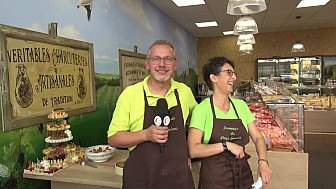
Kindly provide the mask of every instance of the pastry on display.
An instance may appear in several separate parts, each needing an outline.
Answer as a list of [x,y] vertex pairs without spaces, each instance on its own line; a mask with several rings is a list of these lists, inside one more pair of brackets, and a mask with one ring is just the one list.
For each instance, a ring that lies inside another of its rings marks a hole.
[[52,111],[47,117],[53,121],[46,125],[47,135],[45,139],[46,144],[46,148],[42,150],[43,156],[44,154],[43,160],[38,160],[38,158],[36,163],[29,161],[28,166],[24,171],[24,173],[31,174],[43,175],[52,176],[56,172],[71,164],[78,164],[79,160],[83,158],[85,153],[84,148],[75,145],[69,142],[74,138],[70,130],[70,126],[65,118],[69,117],[67,113],[62,111]]
[[68,116],[68,114],[66,112],[62,111],[52,111],[48,116],[49,119],[60,119],[67,118]]
[[28,162],[28,166],[27,169],[24,169],[24,173],[29,174],[41,175],[52,176],[53,174],[54,173],[68,166],[69,164],[65,161],[63,159],[51,160],[45,160],[47,159],[39,160],[37,158],[37,160],[35,163],[31,161]]
[[67,118],[68,114],[62,111],[52,111],[48,116],[48,118],[52,119],[52,122],[47,124],[47,137],[45,140],[46,143],[54,144],[58,143],[62,143],[70,141],[74,138],[73,137],[70,130],[70,126],[64,118]]
[[45,137],[45,142],[48,143],[54,144],[55,143],[61,143],[70,141],[74,138],[73,137],[72,135],[68,136],[68,135],[64,133],[59,133],[61,134],[55,134],[46,138]]
[[47,117],[53,121],[47,124],[47,137],[44,139],[47,144],[48,148],[44,149],[43,153],[47,159],[55,160],[56,159],[63,159],[70,163],[77,163],[79,159],[81,159],[84,155],[84,149],[79,146],[69,143],[73,138],[72,132],[70,130],[70,124],[68,124],[66,118],[68,117],[68,113],[61,111],[52,111]]

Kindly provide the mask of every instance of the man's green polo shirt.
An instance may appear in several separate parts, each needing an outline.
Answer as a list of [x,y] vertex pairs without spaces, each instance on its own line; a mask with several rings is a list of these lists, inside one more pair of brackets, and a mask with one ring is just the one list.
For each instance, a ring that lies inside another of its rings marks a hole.
[[144,98],[144,90],[145,90],[149,106],[156,106],[157,101],[159,98],[165,98],[168,104],[168,108],[170,108],[177,105],[176,96],[175,98],[174,90],[177,89],[179,96],[183,113],[184,123],[186,123],[187,118],[197,104],[190,88],[184,84],[175,81],[171,78],[171,87],[167,93],[165,97],[160,97],[162,96],[152,94],[149,89],[147,84],[150,76],[148,76],[143,81],[128,87],[123,91],[119,97],[114,111],[112,120],[110,124],[109,129],[107,133],[109,137],[113,135],[119,131],[129,131],[133,132],[143,130],[144,114],[144,109],[145,105]]

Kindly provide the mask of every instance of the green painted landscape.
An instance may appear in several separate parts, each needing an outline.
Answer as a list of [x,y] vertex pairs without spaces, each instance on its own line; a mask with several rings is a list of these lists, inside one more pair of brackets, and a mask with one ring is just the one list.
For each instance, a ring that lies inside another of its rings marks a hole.
[[[43,156],[42,151],[46,146],[44,140],[46,136],[46,123],[44,123],[43,127],[36,125],[12,131],[6,132],[0,131],[0,146],[3,146],[0,149],[0,188],[29,188],[33,189],[38,188],[49,188],[49,182],[47,181],[28,179],[23,178],[23,171],[26,166],[26,162],[29,160],[36,162],[36,158],[41,159]],[[107,144],[107,132],[117,100],[120,94],[120,82],[119,75],[95,73],[97,107],[96,111],[72,117],[69,118],[70,129],[74,137],[71,143],[85,147],[100,144]],[[192,90],[194,94],[196,94],[197,88],[197,75],[194,69],[189,69],[182,74],[177,76],[176,80],[187,84]]]
[[[46,124],[39,128],[39,125],[30,126],[25,128],[7,132],[0,131],[0,146],[3,146],[0,149],[0,188],[49,188],[49,182],[45,181],[29,179],[22,178],[23,170],[27,165],[26,164],[27,160],[36,161],[36,157],[41,160],[43,156],[42,151],[46,146],[44,140],[46,136]],[[111,74],[103,74],[95,73],[96,87],[96,91],[97,107],[96,111],[69,118],[69,122],[74,139],[70,142],[81,146],[86,147],[98,144],[107,144],[107,131],[117,99],[120,93],[119,80],[119,76]],[[2,120],[0,123],[2,128]]]

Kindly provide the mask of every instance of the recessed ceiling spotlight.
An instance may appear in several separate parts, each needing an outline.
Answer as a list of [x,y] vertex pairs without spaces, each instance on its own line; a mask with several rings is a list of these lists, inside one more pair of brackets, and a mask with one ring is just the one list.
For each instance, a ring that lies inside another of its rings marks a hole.
[[193,1],[189,0],[171,0],[179,7],[187,6],[198,5],[205,4],[204,0],[191,0]]
[[296,8],[312,7],[315,6],[322,6],[328,3],[331,0],[301,0],[301,1]]

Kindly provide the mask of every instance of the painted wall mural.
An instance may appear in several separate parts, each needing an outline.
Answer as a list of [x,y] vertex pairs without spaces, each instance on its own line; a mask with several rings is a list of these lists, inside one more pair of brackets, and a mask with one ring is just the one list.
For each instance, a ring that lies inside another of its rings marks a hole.
[[[52,22],[58,23],[57,36],[93,43],[94,47],[94,59],[96,87],[97,111],[69,118],[69,121],[74,138],[72,142],[78,145],[85,147],[97,144],[107,144],[107,131],[117,99],[120,93],[118,49],[133,51],[135,44],[138,52],[146,54],[147,49],[156,39],[167,39],[175,45],[178,62],[177,79],[189,85],[196,94],[197,88],[196,38],[146,0],[29,0],[2,1],[0,8],[0,24],[3,24],[44,33],[48,33],[48,24]],[[45,181],[26,179],[22,178],[22,172],[27,161],[43,157],[42,151],[45,147],[44,139],[46,135],[45,124],[7,132],[0,131],[0,188],[49,188],[49,183]],[[0,71],[0,80],[4,77]],[[27,99],[23,104],[28,104]],[[3,65],[0,64],[0,70]]]

